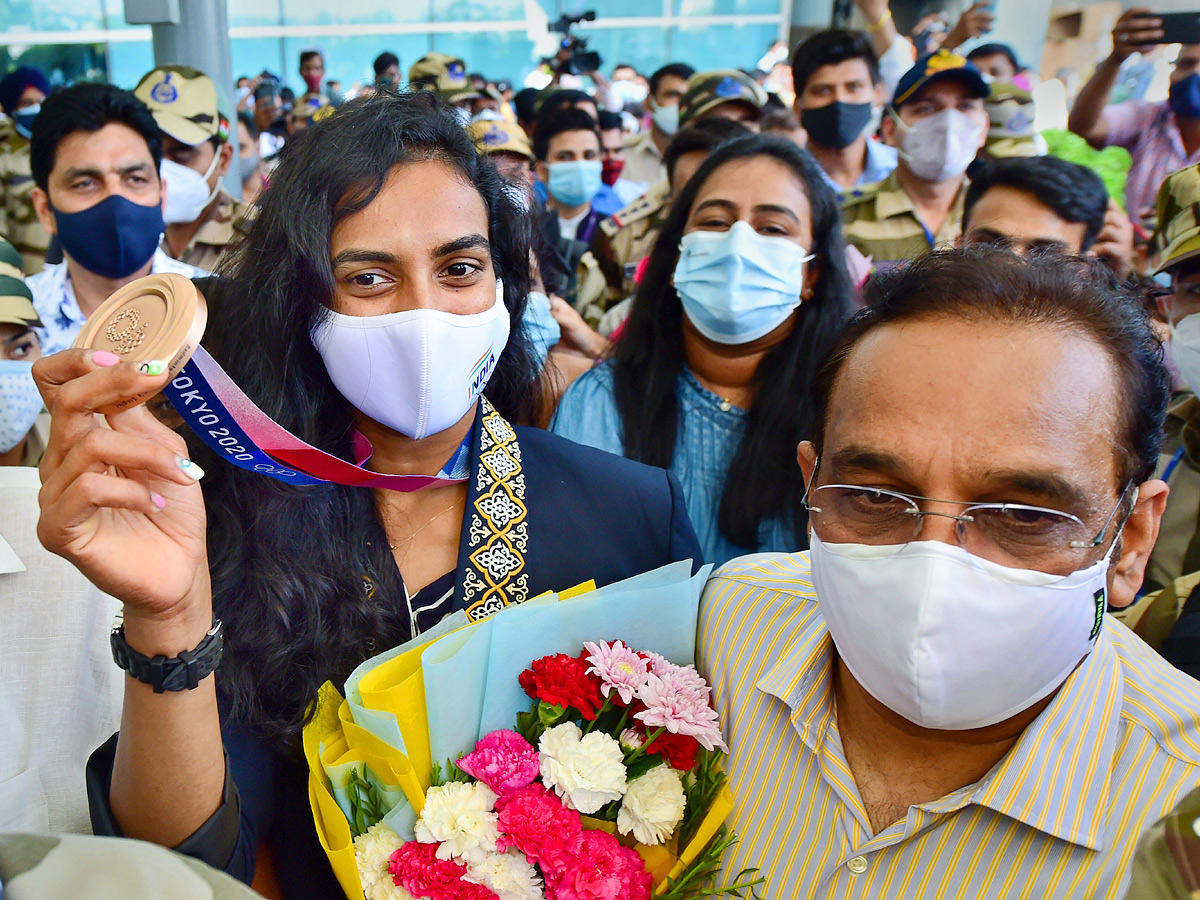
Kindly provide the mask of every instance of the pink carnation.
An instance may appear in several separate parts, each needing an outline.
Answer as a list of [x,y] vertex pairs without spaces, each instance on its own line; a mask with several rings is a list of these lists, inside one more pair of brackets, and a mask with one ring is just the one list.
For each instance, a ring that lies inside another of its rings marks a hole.
[[601,692],[608,699],[612,691],[616,690],[622,703],[627,706],[631,703],[637,691],[645,681],[649,670],[647,661],[618,640],[611,644],[586,642],[584,646],[587,653],[586,659],[591,665],[587,673],[597,675],[601,680]]
[[512,846],[523,852],[529,861],[540,866],[544,875],[566,863],[570,850],[580,835],[582,826],[579,813],[565,807],[555,794],[539,784],[532,784],[503,797],[502,803],[497,803],[499,835],[497,849],[502,853]]
[[641,857],[635,850],[621,845],[614,836],[600,830],[584,830],[575,845],[566,866],[552,873],[546,873],[546,900],[650,900],[653,877],[646,870]]
[[638,699],[647,708],[634,714],[634,718],[642,722],[649,728],[663,728],[672,733],[693,737],[709,751],[717,747],[727,751],[718,726],[718,715],[710,704],[710,687],[694,668],[675,666],[659,657],[651,661],[652,670],[638,694]]
[[466,867],[452,859],[442,860],[437,857],[438,844],[411,841],[404,844],[391,855],[388,870],[395,884],[402,887],[414,896],[431,900],[498,900],[495,894],[484,886],[465,881],[463,877],[467,872]]
[[463,771],[481,781],[497,794],[503,796],[531,784],[539,773],[539,754],[520,734],[510,730],[498,730],[487,735],[476,743],[474,751],[458,760],[457,765]]

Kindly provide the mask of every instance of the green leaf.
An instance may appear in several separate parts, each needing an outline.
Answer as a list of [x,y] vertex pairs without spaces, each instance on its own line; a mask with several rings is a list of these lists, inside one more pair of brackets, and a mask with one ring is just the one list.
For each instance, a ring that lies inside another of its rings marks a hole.
[[562,723],[567,719],[568,711],[565,707],[555,704],[548,704],[544,702],[539,702],[537,709],[537,713],[539,721],[545,728],[550,728]]
[[353,836],[358,837],[383,818],[383,805],[377,789],[357,769],[352,771],[347,783],[347,789],[351,810],[349,822]]

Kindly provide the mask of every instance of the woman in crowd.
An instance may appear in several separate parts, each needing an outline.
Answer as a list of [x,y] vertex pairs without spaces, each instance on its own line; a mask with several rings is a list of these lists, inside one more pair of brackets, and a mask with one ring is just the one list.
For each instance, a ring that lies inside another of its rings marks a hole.
[[720,563],[748,551],[793,551],[807,547],[804,486],[796,460],[796,445],[811,433],[810,383],[849,310],[850,287],[835,198],[811,158],[793,143],[774,136],[758,135],[738,139],[714,151],[682,190],[656,244],[613,360],[580,377],[563,397],[552,427],[556,434],[670,470],[679,477],[707,561]]
[[[527,231],[494,166],[480,157],[452,113],[428,92],[352,102],[288,144],[258,217],[214,293],[208,339],[232,378],[275,420],[311,444],[348,459],[364,436],[374,448],[367,465],[378,472],[466,479],[414,492],[281,484],[212,459],[160,424],[141,406],[107,418],[112,430],[96,427],[93,412],[163,382],[110,355],[71,349],[41,362],[36,374],[54,422],[43,469],[41,540],[125,605],[123,641],[136,654],[173,658],[199,647],[220,619],[226,646],[219,672],[192,689],[155,693],[151,685],[128,677],[121,732],[93,755],[88,772],[94,828],[175,847],[249,882],[261,840],[270,839],[283,897],[339,896],[312,826],[299,731],[323,681],[339,683],[363,660],[428,628],[453,609],[478,619],[505,605],[593,578],[605,584],[700,552],[674,477],[508,421],[529,413],[536,374],[520,324],[529,278]],[[484,359],[498,356],[483,398],[474,397],[460,359]],[[200,490],[192,454],[209,468]]]

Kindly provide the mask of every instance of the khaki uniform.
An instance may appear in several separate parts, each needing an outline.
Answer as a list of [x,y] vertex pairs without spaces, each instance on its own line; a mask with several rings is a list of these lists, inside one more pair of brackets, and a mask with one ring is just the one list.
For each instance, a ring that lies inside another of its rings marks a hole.
[[1125,900],[1200,900],[1200,787],[1190,793],[1166,816],[1150,828],[1141,838],[1132,868],[1130,886]]
[[641,261],[650,255],[669,212],[670,190],[668,182],[664,180],[651,187],[646,194],[602,222],[592,244],[592,254],[603,277],[602,281],[590,280],[577,295],[577,308],[592,327],[596,328],[607,309],[635,293],[634,272]]
[[21,254],[25,275],[32,275],[42,270],[50,238],[36,217],[31,197],[32,191],[35,186],[31,172],[30,142],[13,129],[10,123],[0,124],[0,235],[7,239]]
[[1171,489],[1157,541],[1147,566],[1146,582],[1149,589],[1164,587],[1180,576],[1200,570],[1200,399],[1188,392],[1169,407],[1164,433],[1164,441],[1158,476],[1162,477],[1170,461],[1182,449],[1182,455],[1172,468],[1168,482]]
[[951,246],[961,233],[963,206],[968,183],[965,179],[943,224],[937,232],[931,234],[916,214],[912,201],[898,184],[897,176],[894,171],[887,179],[874,185],[843,191],[840,196],[844,239],[877,264],[917,258],[933,250]]
[[[222,187],[218,194],[219,203],[208,220],[204,222],[196,232],[188,246],[179,258],[181,262],[212,273],[227,251],[243,239],[256,215],[256,208],[232,197]],[[169,250],[164,240],[163,249]]]
[[647,129],[628,140],[624,146],[625,165],[621,175],[626,180],[652,186],[667,179],[667,172],[662,155],[652,138],[651,130]]

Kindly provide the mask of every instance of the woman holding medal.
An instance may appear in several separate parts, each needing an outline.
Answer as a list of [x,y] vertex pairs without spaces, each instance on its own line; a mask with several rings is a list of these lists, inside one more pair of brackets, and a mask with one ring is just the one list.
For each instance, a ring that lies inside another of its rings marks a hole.
[[211,306],[207,344],[234,380],[275,422],[322,450],[388,475],[439,476],[435,485],[413,492],[324,484],[297,488],[226,464],[163,426],[141,404],[106,417],[110,428],[98,427],[94,413],[163,387],[163,360],[120,361],[113,353],[73,349],[42,361],[35,373],[53,419],[42,474],[40,540],[125,604],[123,629],[114,633],[114,655],[129,672],[121,732],[92,756],[88,777],[94,829],[171,845],[250,882],[260,841],[270,839],[283,897],[340,896],[313,829],[299,744],[299,730],[322,682],[340,683],[365,658],[409,639],[456,609],[478,619],[506,605],[592,578],[602,585],[700,552],[677,483],[669,474],[508,423],[531,409],[535,375],[520,324],[529,274],[527,226],[496,171],[476,150],[449,110],[426,93],[353,102],[288,145],[254,225],[218,284],[203,284]]

